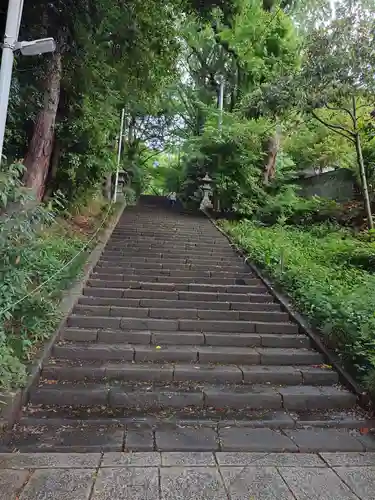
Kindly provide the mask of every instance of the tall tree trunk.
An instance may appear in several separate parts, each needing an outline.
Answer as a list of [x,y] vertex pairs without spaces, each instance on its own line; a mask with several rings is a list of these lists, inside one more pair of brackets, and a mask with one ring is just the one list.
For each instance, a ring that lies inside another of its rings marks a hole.
[[362,188],[362,192],[368,225],[368,229],[374,229],[374,224],[372,215],[371,204],[368,189],[366,174],[365,168],[362,151],[361,143],[359,133],[356,134],[355,142],[357,161],[359,168],[361,180]]
[[44,200],[48,200],[51,196],[53,192],[54,186],[54,182],[56,178],[60,159],[61,149],[59,141],[55,137],[53,146],[53,150],[51,156],[51,161],[49,171],[46,180],[46,186],[43,197]]
[[38,200],[42,199],[45,187],[45,183],[48,173],[53,148],[53,144],[56,115],[59,101],[62,72],[61,54],[55,51],[52,55],[46,80],[44,100],[44,105],[37,117],[32,138],[24,162],[26,169],[24,181],[26,186],[34,190]]
[[264,168],[264,184],[268,184],[270,180],[274,179],[276,172],[276,163],[277,155],[279,150],[280,142],[280,137],[278,129],[275,134],[266,141],[265,146],[266,162]]
[[365,209],[368,222],[368,229],[374,229],[374,225],[371,208],[371,204],[369,194],[365,167],[363,157],[360,136],[358,129],[357,108],[357,103],[354,95],[352,98],[352,118],[354,127],[355,135],[355,146],[358,166],[361,179],[362,188],[362,192],[363,196]]

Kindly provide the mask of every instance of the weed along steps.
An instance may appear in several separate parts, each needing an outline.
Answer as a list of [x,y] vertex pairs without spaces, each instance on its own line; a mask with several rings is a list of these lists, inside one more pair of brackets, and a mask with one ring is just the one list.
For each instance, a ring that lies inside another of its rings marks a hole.
[[29,401],[19,421],[3,440],[3,450],[28,452],[153,451],[246,451],[269,452],[364,451],[375,450],[375,442],[359,430],[372,426],[356,405],[356,396],[339,384],[338,374],[329,367],[321,354],[313,349],[308,338],[273,299],[262,282],[253,275],[207,218],[164,208],[163,200],[156,197],[143,197],[137,207],[125,210],[64,327],[50,359],[44,364],[39,381],[30,391]]

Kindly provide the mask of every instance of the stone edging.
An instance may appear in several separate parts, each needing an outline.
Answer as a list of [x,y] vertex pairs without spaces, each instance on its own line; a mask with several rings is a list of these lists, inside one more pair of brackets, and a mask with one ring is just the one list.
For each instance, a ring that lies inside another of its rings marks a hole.
[[371,405],[371,400],[368,394],[342,366],[338,358],[331,350],[327,348],[318,332],[313,330],[306,319],[300,314],[293,309],[290,298],[276,290],[270,279],[254,264],[250,262],[245,250],[239,247],[233,242],[231,238],[216,222],[209,213],[204,212],[210,221],[214,226],[228,241],[231,246],[255,275],[261,280],[275,299],[280,303],[283,308],[297,324],[302,332],[306,334],[310,339],[315,349],[322,353],[327,362],[338,372],[340,380],[346,387],[356,394],[358,404],[363,408],[368,409]]
[[103,230],[99,231],[98,238],[98,243],[89,255],[83,267],[83,272],[81,276],[75,280],[69,288],[63,292],[63,297],[59,305],[59,311],[63,317],[52,336],[41,349],[39,355],[33,362],[29,368],[29,374],[25,386],[13,392],[0,395],[2,401],[2,405],[0,411],[0,431],[12,427],[19,417],[23,406],[27,404],[29,395],[30,388],[36,383],[39,377],[44,363],[50,356],[53,346],[59,338],[61,330],[65,323],[67,318],[71,313],[78,299],[82,293],[83,288],[100,257],[104,248],[119,220],[126,206],[125,202],[119,206],[114,216],[110,217],[109,225]]

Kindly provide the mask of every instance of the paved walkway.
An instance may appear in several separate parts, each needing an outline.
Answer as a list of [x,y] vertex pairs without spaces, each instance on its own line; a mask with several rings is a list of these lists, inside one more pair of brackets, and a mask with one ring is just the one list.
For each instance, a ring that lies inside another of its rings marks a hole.
[[296,500],[375,500],[375,453],[270,454],[262,453],[164,453],[153,452],[149,453],[63,454],[0,454],[0,500]]

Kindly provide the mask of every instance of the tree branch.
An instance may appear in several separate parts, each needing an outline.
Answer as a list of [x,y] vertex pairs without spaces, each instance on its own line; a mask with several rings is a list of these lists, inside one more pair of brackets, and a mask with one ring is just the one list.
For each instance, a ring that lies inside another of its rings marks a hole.
[[335,111],[345,111],[351,118],[354,123],[354,116],[350,109],[343,107],[338,108],[336,107],[331,107],[327,104],[325,104],[325,107],[330,110]]
[[354,143],[355,143],[355,135],[344,127],[335,124],[331,124],[326,122],[319,117],[314,111],[311,111],[312,116],[321,123],[325,126],[333,131],[349,140]]

